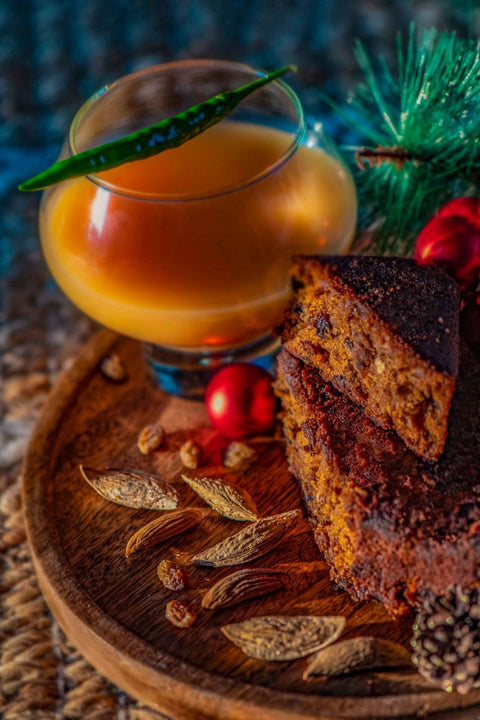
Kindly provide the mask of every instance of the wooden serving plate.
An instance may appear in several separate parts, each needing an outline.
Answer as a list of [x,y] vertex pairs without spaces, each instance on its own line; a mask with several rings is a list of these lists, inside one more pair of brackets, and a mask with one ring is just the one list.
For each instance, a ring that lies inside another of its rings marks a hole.
[[[86,345],[68,372],[60,378],[35,429],[24,467],[24,505],[29,540],[40,585],[54,616],[74,644],[99,671],[135,697],[171,715],[175,720],[318,720],[329,718],[403,717],[458,707],[450,717],[467,717],[461,709],[480,702],[479,690],[464,697],[435,690],[413,670],[366,673],[335,679],[303,682],[304,659],[284,663],[250,660],[224,637],[219,627],[257,615],[276,614],[341,614],[348,620],[343,637],[369,634],[409,644],[411,619],[394,623],[378,603],[356,603],[331,583],[306,521],[276,549],[253,564],[266,566],[287,565],[294,580],[292,589],[221,611],[200,610],[203,591],[232,570],[187,567],[191,587],[177,594],[163,588],[155,570],[161,558],[185,557],[242,528],[242,524],[220,518],[212,512],[193,530],[137,557],[125,558],[125,544],[132,533],[157,515],[156,511],[132,510],[110,503],[96,494],[79,475],[79,463],[97,468],[128,467],[151,470],[174,483],[181,496],[181,505],[205,505],[179,477],[182,470],[178,450],[186,438],[196,438],[204,449],[203,467],[199,473],[226,477],[219,463],[222,440],[210,427],[202,404],[168,396],[152,385],[138,344],[103,330]],[[256,444],[260,459],[247,473],[227,478],[248,490],[263,516],[302,506],[299,493],[285,462],[282,443],[268,442]],[[135,445],[141,427],[157,420],[168,433],[165,447],[145,457]],[[188,629],[177,629],[165,619],[165,605],[171,599],[187,600],[198,612],[197,622]],[[108,381],[99,369],[101,359],[112,352],[120,355],[128,370],[128,380],[121,385]]]

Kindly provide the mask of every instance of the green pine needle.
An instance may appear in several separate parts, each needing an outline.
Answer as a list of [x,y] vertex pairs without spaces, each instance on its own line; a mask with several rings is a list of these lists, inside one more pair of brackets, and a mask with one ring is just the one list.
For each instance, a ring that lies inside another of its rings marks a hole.
[[405,47],[400,36],[398,40],[397,75],[393,74],[382,60],[376,70],[360,42],[354,51],[365,79],[349,99],[345,109],[334,106],[336,111],[361,134],[364,147],[348,148],[355,151],[355,158],[365,169],[356,171],[362,227],[380,224],[370,250],[377,253],[411,254],[416,235],[441,204],[455,196],[470,194],[480,189],[480,42],[461,39],[450,33],[439,33],[435,30],[426,31],[419,40],[412,26]]

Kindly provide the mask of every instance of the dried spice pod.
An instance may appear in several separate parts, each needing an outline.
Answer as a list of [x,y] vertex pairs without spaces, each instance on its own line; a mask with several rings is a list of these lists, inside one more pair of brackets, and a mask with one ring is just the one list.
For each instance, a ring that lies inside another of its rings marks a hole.
[[204,514],[200,509],[194,508],[187,508],[168,513],[156,518],[136,531],[128,540],[125,553],[127,557],[132,554],[153,546],[167,539],[183,533],[190,528],[198,524]]
[[248,656],[259,660],[276,661],[284,661],[291,660],[308,655],[332,643],[339,637],[345,626],[345,618],[341,616],[264,616],[253,618],[241,623],[227,625],[221,628],[223,634],[243,651]]
[[212,586],[202,598],[202,608],[214,610],[233,606],[250,599],[266,595],[287,588],[289,581],[289,576],[285,573],[269,568],[250,568],[237,571],[223,578]]
[[309,659],[307,667],[303,674],[303,679],[308,680],[313,677],[324,676],[334,677],[362,670],[370,670],[382,668],[405,667],[411,665],[409,652],[400,644],[390,641],[373,637],[355,637],[337,643],[321,650]]
[[450,588],[444,596],[437,596],[432,590],[423,599],[421,611],[417,614],[413,627],[413,636],[411,643],[413,649],[412,660],[421,675],[434,684],[449,692],[455,691],[461,694],[465,694],[480,686],[480,588],[469,589],[456,585]]
[[293,528],[296,522],[301,516],[301,510],[293,510],[257,521],[235,534],[197,554],[191,558],[192,564],[213,567],[232,566],[249,562],[267,553],[277,546]]
[[113,468],[102,471],[80,465],[79,469],[83,477],[92,488],[100,495],[110,501],[123,506],[138,509],[147,509],[170,510],[177,508],[179,498],[178,494],[174,487],[157,476],[142,471],[130,469],[119,469]]
[[230,519],[242,521],[254,521],[258,520],[258,513],[254,503],[249,495],[245,490],[238,488],[219,479],[199,478],[194,478],[182,475],[183,481],[210,506],[217,513]]

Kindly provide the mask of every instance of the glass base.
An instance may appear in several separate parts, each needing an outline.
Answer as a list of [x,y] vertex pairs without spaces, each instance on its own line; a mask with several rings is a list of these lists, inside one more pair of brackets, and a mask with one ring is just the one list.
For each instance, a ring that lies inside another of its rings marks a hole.
[[275,358],[280,346],[280,340],[270,335],[249,345],[213,353],[206,352],[202,353],[183,352],[148,343],[142,343],[143,354],[153,378],[160,387],[170,394],[190,399],[202,400],[208,383],[218,370],[227,365],[239,362],[255,364],[271,372],[274,370]]

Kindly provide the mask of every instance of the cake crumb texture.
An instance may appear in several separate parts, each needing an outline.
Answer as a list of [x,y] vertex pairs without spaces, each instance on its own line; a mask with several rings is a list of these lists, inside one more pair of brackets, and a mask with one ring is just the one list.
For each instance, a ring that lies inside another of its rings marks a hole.
[[283,345],[292,354],[321,371],[322,377],[364,409],[367,415],[384,429],[394,429],[413,452],[426,459],[437,460],[443,452],[447,435],[449,413],[458,375],[459,317],[460,296],[456,283],[444,272],[428,266],[419,266],[411,259],[356,256],[297,256],[294,262],[292,274],[293,298],[280,331]]
[[457,582],[466,588],[478,586],[480,569],[480,452],[479,447],[480,365],[467,347],[462,346],[459,380],[452,407],[449,433],[444,452],[439,461],[420,460],[394,431],[382,429],[367,416],[363,409],[325,380],[319,371],[283,349],[280,355],[276,389],[283,405],[283,419],[289,465],[300,484],[313,526],[316,541],[331,567],[332,578],[357,599],[373,598],[382,601],[392,614],[399,614],[418,604],[424,594],[431,591],[440,594]]

